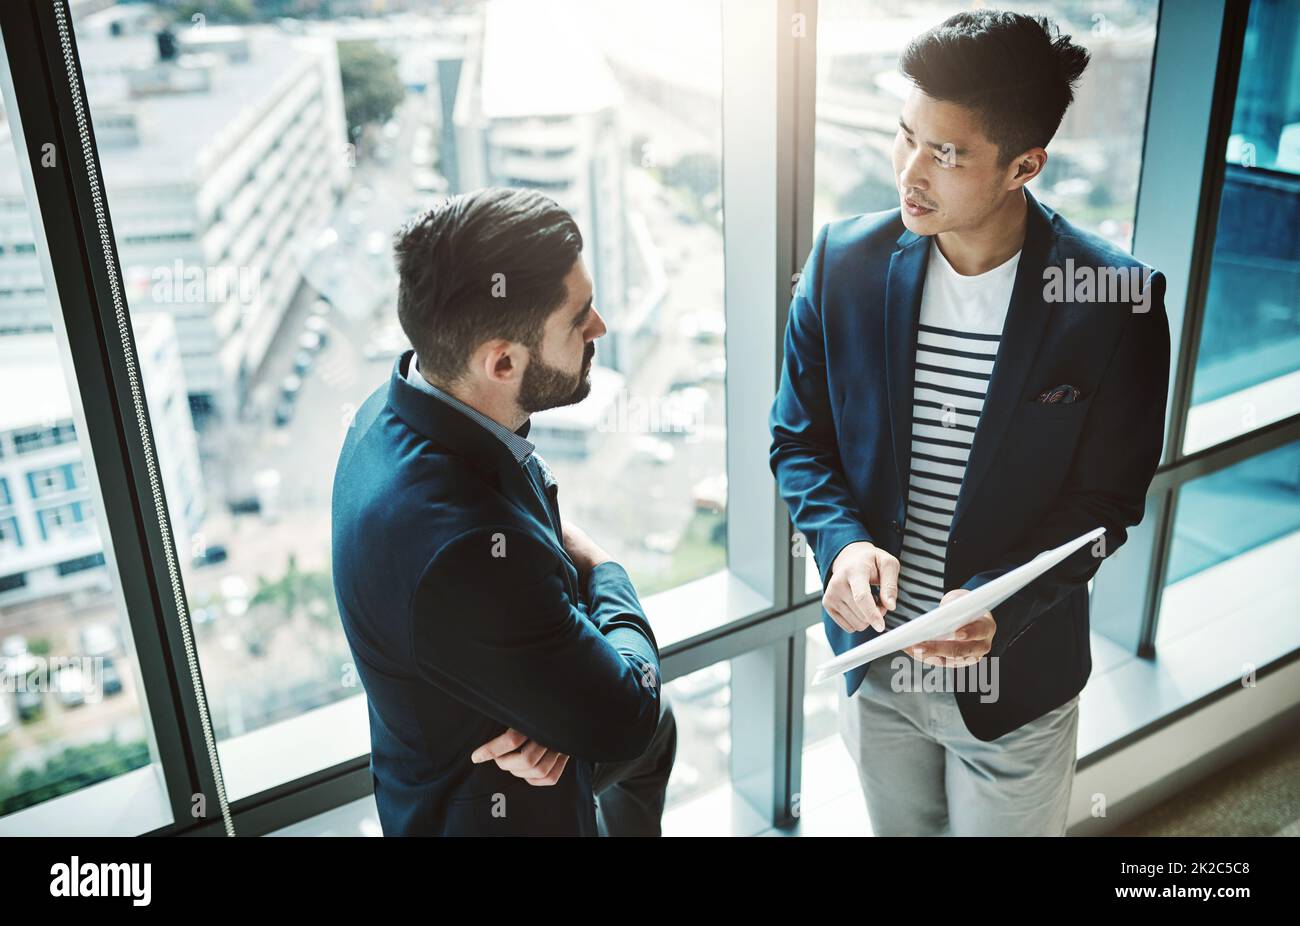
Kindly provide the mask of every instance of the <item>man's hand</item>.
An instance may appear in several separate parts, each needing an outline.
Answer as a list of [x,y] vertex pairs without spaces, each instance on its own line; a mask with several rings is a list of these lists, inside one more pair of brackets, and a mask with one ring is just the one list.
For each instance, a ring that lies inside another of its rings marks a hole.
[[[903,650],[914,658],[928,665],[947,668],[959,668],[972,665],[989,652],[996,627],[992,612],[986,611],[974,620],[957,629],[951,636],[916,644]],[[959,589],[948,591],[941,600],[943,604],[970,593],[968,589]]]
[[548,786],[557,784],[570,756],[549,749],[529,739],[523,734],[512,728],[477,748],[471,755],[471,761],[477,764],[492,760],[501,768],[535,786]]
[[587,576],[594,567],[612,559],[606,551],[600,547],[580,528],[565,520],[562,526],[562,544],[581,576]]
[[[885,627],[884,612],[895,609],[900,562],[890,554],[868,542],[862,541],[846,545],[835,558],[822,601],[823,607],[838,625],[849,632],[861,631],[871,627],[883,632]],[[873,583],[880,586],[881,606],[876,604],[870,587]]]

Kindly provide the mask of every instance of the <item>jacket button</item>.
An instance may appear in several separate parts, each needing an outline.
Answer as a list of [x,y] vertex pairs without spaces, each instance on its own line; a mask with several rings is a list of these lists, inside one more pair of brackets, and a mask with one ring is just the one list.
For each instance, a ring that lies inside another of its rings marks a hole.
[[891,523],[894,531],[897,532],[900,530],[900,526],[898,520],[893,520]]

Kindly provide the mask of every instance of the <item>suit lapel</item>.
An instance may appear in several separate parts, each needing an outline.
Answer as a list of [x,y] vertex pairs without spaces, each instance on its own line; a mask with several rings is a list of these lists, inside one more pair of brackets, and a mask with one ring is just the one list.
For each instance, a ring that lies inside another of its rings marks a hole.
[[[579,601],[575,569],[555,529],[559,515],[554,518],[545,497],[549,493],[535,483],[504,443],[460,411],[434,397],[419,391],[405,380],[413,352],[409,350],[398,358],[391,377],[388,401],[395,413],[411,428],[447,450],[467,458],[481,472],[493,479],[504,496],[544,528],[542,534],[564,563],[565,581],[572,600]],[[525,426],[520,435],[526,437],[529,429]]]
[[553,518],[549,503],[542,496],[546,489],[536,484],[524,467],[511,458],[508,464],[504,463],[497,469],[503,494],[522,508],[536,520],[547,528],[545,532],[547,541],[566,564],[565,575],[566,583],[571,599],[576,603],[580,597],[572,573],[576,571],[565,549],[557,527],[559,517]]
[[1026,189],[1027,210],[1025,239],[992,375],[974,437],[953,517],[952,532],[956,531],[962,515],[991,469],[1008,426],[1018,407],[1028,375],[1051,316],[1051,308],[1043,299],[1044,268],[1055,261],[1056,240],[1047,214]]
[[[952,523],[954,533],[966,507],[990,469],[1016,407],[1051,314],[1043,299],[1043,268],[1055,262],[1056,240],[1046,211],[1026,189],[1026,235],[994,369],[971,448]],[[899,519],[903,520],[909,483],[912,409],[917,328],[931,240],[908,230],[897,239],[898,248],[891,256],[886,286],[886,374],[896,469],[901,493]]]
[[930,238],[907,231],[897,240],[900,248],[891,255],[886,287],[886,376],[896,469],[901,495],[899,519],[903,519],[909,480],[912,412],[916,334],[930,242]]

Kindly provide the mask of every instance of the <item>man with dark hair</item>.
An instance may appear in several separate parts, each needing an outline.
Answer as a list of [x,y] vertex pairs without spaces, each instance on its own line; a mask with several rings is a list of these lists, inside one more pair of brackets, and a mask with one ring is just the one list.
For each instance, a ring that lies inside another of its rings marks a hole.
[[530,412],[579,402],[587,394],[595,340],[606,332],[581,255],[583,239],[570,214],[541,194],[524,190],[487,189],[453,197],[417,219],[397,236],[398,318],[414,349],[398,357],[389,383],[370,396],[352,421],[336,471],[332,506],[334,583],[343,625],[369,705],[375,797],[384,834],[658,835],[666,787],[675,752],[675,722],[661,685],[656,641],[626,572],[580,529],[561,520],[556,482],[528,439]]
[[1044,18],[979,9],[954,16],[911,42],[900,64],[913,86],[903,105],[892,158],[901,208],[833,222],[821,229],[800,278],[789,313],[782,378],[771,414],[771,464],[797,530],[808,538],[823,580],[823,622],[834,652],[844,651],[970,592],[1047,550],[1101,526],[1106,534],[959,631],[847,672],[840,707],[841,731],[858,767],[874,833],[881,834],[1065,834],[1076,754],[1078,696],[1091,671],[1087,582],[1139,521],[1162,446],[1170,350],[1162,275],[1039,203],[1025,186],[1038,175],[1089,55]]

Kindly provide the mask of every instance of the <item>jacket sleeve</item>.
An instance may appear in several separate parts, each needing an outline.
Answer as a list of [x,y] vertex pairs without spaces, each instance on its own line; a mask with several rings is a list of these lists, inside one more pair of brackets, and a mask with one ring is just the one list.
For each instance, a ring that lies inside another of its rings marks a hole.
[[593,762],[630,760],[644,752],[657,728],[661,690],[657,644],[627,574],[618,563],[608,562],[593,568],[587,584],[590,615],[569,599],[557,569],[557,555],[547,545],[517,529],[484,527],[462,534],[439,551],[428,565],[412,600],[412,652],[420,674],[472,707],[549,748]]
[[837,554],[851,542],[874,540],[865,527],[842,470],[830,402],[821,312],[822,272],[828,227],[823,225],[803,269],[791,303],[784,341],[784,354],[779,385],[769,418],[772,441],[769,461],[780,492],[790,511],[793,525],[808,539],[825,585]]
[[997,627],[990,654],[1000,655],[1042,614],[1095,575],[1103,558],[1118,549],[1127,539],[1127,529],[1141,522],[1145,507],[1145,497],[1159,461],[1163,440],[1169,368],[1170,334],[1164,305],[1165,277],[1153,271],[1149,283],[1153,290],[1149,312],[1129,314],[1117,346],[1094,396],[1075,455],[1060,494],[1043,519],[1027,531],[1015,547],[1002,555],[992,566],[969,579],[962,587],[972,590],[1025,563],[1044,550],[1065,543],[1099,526],[1106,529],[1102,539],[1074,553],[992,610]]

